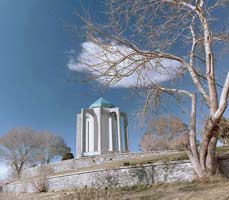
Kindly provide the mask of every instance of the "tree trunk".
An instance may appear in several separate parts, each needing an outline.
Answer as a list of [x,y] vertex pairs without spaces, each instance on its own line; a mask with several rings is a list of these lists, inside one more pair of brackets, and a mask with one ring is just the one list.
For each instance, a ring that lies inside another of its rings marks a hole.
[[215,134],[210,140],[208,148],[207,156],[206,161],[207,170],[210,174],[211,175],[215,175],[217,170],[217,166],[216,151],[217,136]]
[[217,139],[217,135],[219,128],[218,123],[213,121],[210,119],[209,119],[206,125],[204,132],[202,144],[201,148],[200,157],[201,167],[205,174],[205,176],[214,175],[216,174],[217,168],[216,149]]

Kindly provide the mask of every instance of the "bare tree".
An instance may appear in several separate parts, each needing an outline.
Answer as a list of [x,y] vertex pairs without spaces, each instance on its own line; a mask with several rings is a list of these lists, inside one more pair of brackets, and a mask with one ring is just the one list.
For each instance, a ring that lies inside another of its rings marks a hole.
[[39,133],[35,136],[37,136],[37,141],[39,145],[39,149],[37,151],[37,157],[36,155],[37,160],[41,162],[43,164],[47,164],[51,162],[54,159],[58,157],[62,157],[64,154],[68,153],[72,152],[71,151],[70,147],[67,146],[63,138],[59,136],[57,136],[48,132],[41,132],[43,133]]
[[141,140],[141,147],[143,151],[147,151],[166,150],[185,150],[189,144],[188,137],[188,133],[189,131],[187,125],[181,120],[177,117],[172,115],[167,115],[169,116],[161,116],[155,119],[151,120],[148,124],[148,129],[146,133],[143,136]]
[[34,139],[34,132],[32,129],[26,128],[16,128],[11,130],[5,135],[0,138],[0,158],[5,162],[7,162],[16,174],[17,178],[20,178],[21,173],[24,167],[29,164],[34,162],[37,145],[36,141]]
[[44,132],[40,133],[28,128],[15,128],[10,131],[4,135],[0,139],[0,158],[4,161],[12,168],[11,172],[13,177],[14,174],[19,179],[23,169],[27,167],[30,167],[35,164],[45,164],[49,163],[56,157],[60,157],[72,150],[65,144],[64,140],[60,136],[56,136],[48,132]]
[[[88,28],[88,41],[83,48],[87,47],[89,50],[89,55],[82,54],[78,59],[80,64],[75,66],[72,58],[69,68],[77,70],[84,70],[93,75],[92,78],[111,85],[118,85],[124,81],[132,77],[130,86],[140,87],[148,90],[146,97],[146,104],[145,108],[149,108],[150,99],[160,100],[164,93],[171,94],[178,96],[187,96],[191,101],[191,106],[189,132],[190,147],[186,149],[195,171],[199,178],[216,174],[216,153],[217,135],[220,121],[227,107],[229,90],[229,76],[228,69],[225,74],[225,78],[223,87],[219,78],[217,82],[216,70],[224,69],[217,66],[215,56],[217,47],[222,49],[225,43],[228,39],[227,30],[219,27],[223,22],[223,18],[219,19],[213,18],[216,12],[220,12],[226,4],[226,0],[215,0],[211,1],[197,0],[148,0],[144,1],[136,0],[108,0],[106,6],[108,10],[103,16],[104,20],[101,24],[91,18],[81,18],[86,24]],[[203,134],[200,151],[197,147],[196,130],[196,116],[197,98],[203,100],[209,113],[206,125],[203,129]],[[185,88],[172,88],[161,84],[162,81],[178,78],[187,73],[189,74],[195,89]],[[217,94],[221,92],[220,98]]]

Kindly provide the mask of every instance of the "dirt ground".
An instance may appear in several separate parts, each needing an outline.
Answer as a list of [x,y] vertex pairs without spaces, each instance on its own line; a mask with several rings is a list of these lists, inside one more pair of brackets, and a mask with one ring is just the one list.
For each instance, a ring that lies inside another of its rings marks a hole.
[[93,200],[93,199],[97,200],[101,199],[108,200],[117,200],[121,199],[132,200],[229,200],[229,180],[220,180],[212,181],[185,183],[165,184],[149,186],[137,186],[132,188],[112,191],[98,190],[93,190],[92,193],[89,189],[78,191],[72,191],[52,192],[42,193],[28,194],[24,194],[16,195],[0,193],[0,200],[63,200]]

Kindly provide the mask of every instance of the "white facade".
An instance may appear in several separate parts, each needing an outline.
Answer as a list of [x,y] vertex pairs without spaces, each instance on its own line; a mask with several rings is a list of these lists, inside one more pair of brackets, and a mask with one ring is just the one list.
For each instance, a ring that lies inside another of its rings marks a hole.
[[106,154],[106,153],[123,152],[129,152],[128,135],[128,126],[127,117],[126,113],[120,111],[118,107],[115,107],[111,104],[103,104],[103,102],[98,104],[93,105],[92,108],[86,109],[81,109],[81,113],[77,115],[77,147],[76,151],[77,153],[77,157]]

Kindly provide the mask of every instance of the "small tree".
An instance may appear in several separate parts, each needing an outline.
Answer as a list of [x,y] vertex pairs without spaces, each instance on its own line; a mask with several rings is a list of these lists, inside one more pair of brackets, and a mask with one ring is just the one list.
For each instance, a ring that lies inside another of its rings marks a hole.
[[37,134],[37,140],[39,144],[39,148],[37,152],[37,157],[36,155],[37,160],[41,162],[43,164],[47,164],[57,157],[61,157],[65,154],[68,153],[72,152],[71,151],[70,147],[67,146],[63,138],[59,136],[54,135],[48,132],[44,132]]
[[38,146],[38,144],[36,140],[34,140],[34,130],[27,128],[16,128],[11,130],[5,135],[0,138],[0,158],[5,162],[7,162],[15,173],[18,179],[19,179],[22,171],[25,166],[31,163],[35,162],[35,158],[36,150]]
[[187,145],[189,145],[188,136],[189,130],[186,124],[181,120],[174,116],[170,115],[168,116],[162,116],[152,120],[149,122],[147,131],[143,136],[140,144],[143,151],[168,150],[185,150]]
[[5,135],[0,138],[0,157],[3,161],[7,162],[12,169],[11,174],[16,176],[19,179],[23,169],[28,166],[32,166],[35,164],[46,164],[51,162],[55,157],[62,156],[66,153],[68,153],[72,150],[65,144],[64,139],[59,136],[56,136],[52,134],[47,132],[39,133],[31,129],[27,128],[15,128],[10,131]]

